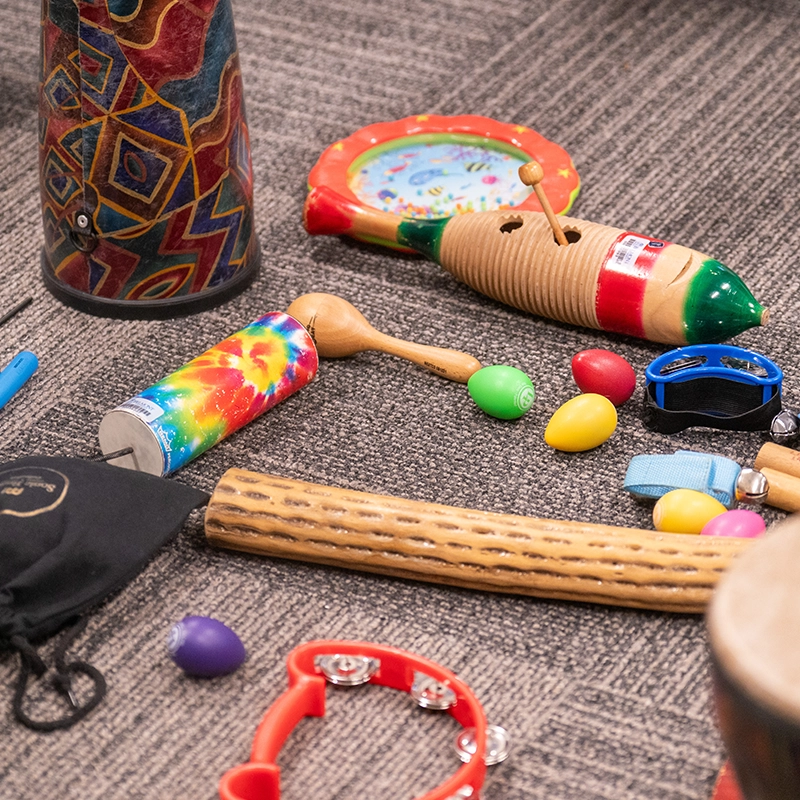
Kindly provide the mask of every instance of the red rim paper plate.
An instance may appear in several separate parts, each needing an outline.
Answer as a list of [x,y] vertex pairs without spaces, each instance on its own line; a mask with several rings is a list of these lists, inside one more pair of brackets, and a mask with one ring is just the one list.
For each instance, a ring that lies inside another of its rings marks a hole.
[[[580,180],[570,157],[563,148],[524,126],[499,122],[490,118],[473,115],[448,116],[418,115],[391,122],[374,123],[327,147],[309,174],[308,188],[328,187],[354,203],[411,218],[442,218],[464,213],[511,208],[535,211],[542,210],[535,193],[518,179],[518,167],[530,160],[539,161],[544,171],[542,186],[556,214],[565,214],[572,205],[580,189]],[[379,243],[396,247],[392,242]]]

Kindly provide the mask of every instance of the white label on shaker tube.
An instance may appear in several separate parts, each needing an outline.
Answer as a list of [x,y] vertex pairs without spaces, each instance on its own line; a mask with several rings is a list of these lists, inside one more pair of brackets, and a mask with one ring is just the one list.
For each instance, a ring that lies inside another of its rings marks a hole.
[[117,410],[126,411],[141,419],[148,424],[159,417],[164,413],[164,409],[152,402],[142,397],[136,397],[126,401],[116,408]]

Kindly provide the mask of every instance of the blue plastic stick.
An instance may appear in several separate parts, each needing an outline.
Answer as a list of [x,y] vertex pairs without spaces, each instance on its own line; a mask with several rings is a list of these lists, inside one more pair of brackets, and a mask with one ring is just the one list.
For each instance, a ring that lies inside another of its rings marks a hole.
[[6,404],[35,372],[38,367],[38,360],[35,354],[29,351],[22,351],[13,359],[7,367],[0,372],[0,409],[2,409]]

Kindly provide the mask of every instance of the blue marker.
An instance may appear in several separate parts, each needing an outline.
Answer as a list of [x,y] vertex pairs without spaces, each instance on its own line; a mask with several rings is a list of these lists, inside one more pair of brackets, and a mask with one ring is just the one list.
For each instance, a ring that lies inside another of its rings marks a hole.
[[35,354],[29,351],[22,351],[13,359],[7,367],[0,372],[0,409],[2,409],[6,404],[35,372],[38,367],[38,360]]

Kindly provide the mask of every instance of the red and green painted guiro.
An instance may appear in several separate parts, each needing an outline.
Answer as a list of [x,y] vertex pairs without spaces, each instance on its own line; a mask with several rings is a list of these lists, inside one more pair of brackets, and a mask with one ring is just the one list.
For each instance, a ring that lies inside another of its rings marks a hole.
[[566,217],[559,220],[570,244],[558,245],[544,213],[515,209],[471,213],[440,219],[409,219],[363,205],[325,186],[315,186],[307,196],[303,221],[309,234],[350,235],[363,239],[388,242],[426,255],[470,287],[490,297],[520,309],[555,320],[675,345],[720,342],[767,321],[769,312],[758,303],[739,276],[719,262],[695,250],[658,239],[599,224]]

